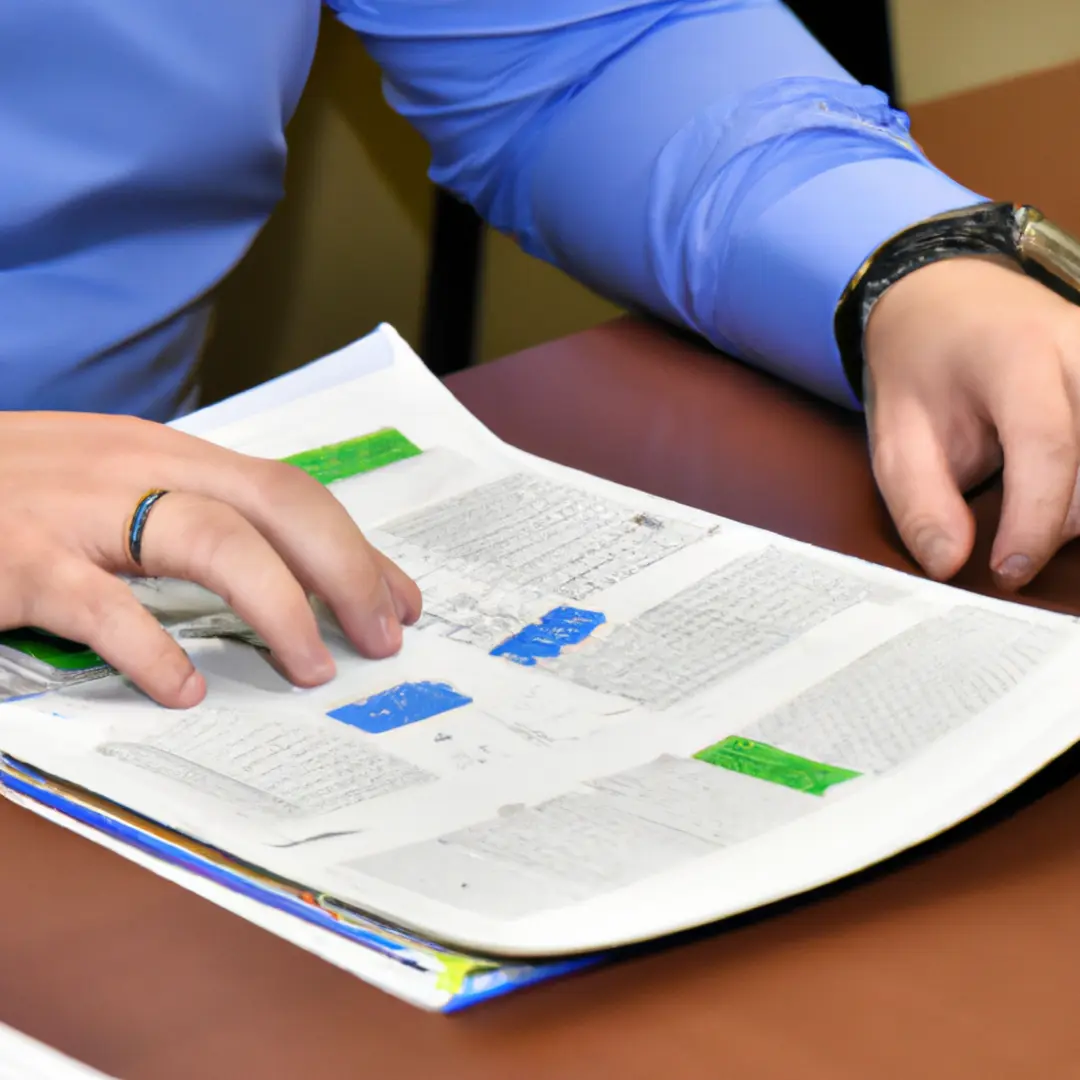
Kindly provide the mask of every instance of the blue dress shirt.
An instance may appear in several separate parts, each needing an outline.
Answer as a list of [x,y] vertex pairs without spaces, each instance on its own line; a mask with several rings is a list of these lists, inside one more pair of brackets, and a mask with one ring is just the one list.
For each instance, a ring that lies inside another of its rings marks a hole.
[[[834,400],[853,405],[831,333],[835,304],[850,275],[881,241],[920,218],[978,200],[927,162],[881,94],[854,83],[778,0],[329,0],[340,19],[357,32],[385,73],[386,97],[431,143],[433,180],[471,201],[493,225],[605,294],[686,324],[726,350]],[[0,0],[0,408],[125,412],[163,420],[175,414],[187,391],[214,287],[243,255],[282,194],[285,126],[299,99],[314,54],[320,0]]]

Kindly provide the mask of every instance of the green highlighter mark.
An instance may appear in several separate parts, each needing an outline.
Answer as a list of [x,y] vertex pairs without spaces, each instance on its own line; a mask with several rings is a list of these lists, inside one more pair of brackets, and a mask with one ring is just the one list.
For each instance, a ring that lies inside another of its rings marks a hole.
[[299,453],[283,459],[288,463],[300,468],[323,484],[328,484],[378,469],[398,461],[420,455],[422,451],[396,429],[386,428],[367,435]]
[[812,795],[823,796],[829,788],[859,776],[858,772],[818,762],[789,753],[767,744],[736,736],[732,736],[695,754],[695,758],[706,763],[794,789]]
[[84,646],[32,628],[21,628],[0,633],[0,643],[61,671],[70,672],[80,672],[103,666],[104,662],[98,655]]

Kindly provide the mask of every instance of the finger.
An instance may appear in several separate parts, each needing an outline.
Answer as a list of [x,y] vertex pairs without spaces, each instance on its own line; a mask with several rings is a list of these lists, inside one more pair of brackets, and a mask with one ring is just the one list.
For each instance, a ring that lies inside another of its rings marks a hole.
[[206,682],[179,645],[116,577],[87,561],[65,554],[49,559],[41,574],[35,576],[25,621],[65,638],[85,643],[114,668],[124,674],[153,699],[168,708],[190,708],[202,700],[206,692]]
[[194,580],[217,594],[264,639],[285,675],[299,686],[315,686],[326,682],[334,676],[335,664],[319,633],[316,618],[304,590],[266,538],[235,509],[217,501],[182,492],[171,492],[153,505],[143,532],[141,565],[124,568],[153,576]]
[[402,624],[408,626],[415,624],[421,616],[423,607],[421,590],[415,581],[388,557],[373,546],[371,550],[382,575],[390,590],[398,617]]
[[343,506],[323,486],[298,469],[275,462],[251,462],[258,480],[234,494],[234,502],[281,554],[303,584],[330,606],[343,630],[362,654],[373,658],[389,656],[399,651],[402,642],[401,613],[409,617],[415,605],[404,582],[412,583],[401,570],[394,580],[399,587],[395,592],[383,572],[383,563]]
[[901,406],[879,413],[875,421],[873,467],[878,486],[904,543],[929,576],[939,580],[951,579],[969,558],[974,542],[974,520],[952,473],[946,451],[927,413],[914,402],[905,402]]
[[[401,620],[419,612],[411,580],[400,571],[388,582],[370,544],[345,509],[325,487],[295,467],[239,454],[167,428],[156,433],[154,452],[140,466],[139,475],[156,486],[199,494],[231,505],[247,518],[278,552],[304,589],[327,602],[345,633],[362,654],[374,658],[395,654],[401,646]],[[117,475],[129,475],[130,467],[117,462]]]
[[1012,589],[1024,586],[1035,576],[1060,546],[1075,484],[1080,453],[1072,404],[1056,369],[1051,369],[1037,384],[1038,372],[1025,371],[1025,385],[1004,396],[994,415],[1004,453],[1004,492],[1002,513],[991,556],[991,566],[1001,586]]

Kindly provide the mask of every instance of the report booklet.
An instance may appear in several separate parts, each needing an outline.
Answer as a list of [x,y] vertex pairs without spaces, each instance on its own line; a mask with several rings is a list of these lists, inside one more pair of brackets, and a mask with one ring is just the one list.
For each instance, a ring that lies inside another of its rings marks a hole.
[[244,453],[290,461],[328,486],[376,545],[420,583],[426,608],[396,657],[375,662],[357,656],[328,612],[313,600],[339,674],[318,689],[295,689],[276,672],[258,635],[212,594],[182,581],[132,580],[131,587],[190,654],[209,684],[205,702],[185,712],[161,709],[84,647],[29,628],[0,635],[0,748],[9,796],[419,1006],[444,1012],[621,955],[622,950],[794,896],[857,872],[938,834],[995,801],[1070,747],[1080,734],[1075,686],[1080,630],[1073,618],[986,598],[816,548],[543,461],[504,444],[459,405],[392,329],[385,327],[338,354],[178,422],[177,426]]

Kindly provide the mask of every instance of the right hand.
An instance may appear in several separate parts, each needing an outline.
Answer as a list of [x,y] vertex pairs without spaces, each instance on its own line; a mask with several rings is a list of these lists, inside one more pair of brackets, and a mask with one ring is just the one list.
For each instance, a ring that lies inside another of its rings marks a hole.
[[950,579],[971,556],[976,521],[963,495],[1003,467],[1003,505],[989,561],[1000,589],[1014,591],[1028,584],[1062,544],[1080,535],[1080,309],[1012,266],[997,259],[969,257],[941,261],[918,269],[890,287],[873,310],[867,326],[867,414],[875,477],[901,536],[928,574],[941,580]]
[[[335,664],[319,633],[309,593],[326,602],[361,655],[384,658],[400,650],[403,626],[417,621],[422,607],[419,588],[403,571],[369,544],[340,503],[320,484],[292,466],[242,455],[158,424],[131,418],[69,413],[0,412],[0,629],[33,626],[87,645],[162,705],[183,709],[197,704],[206,694],[205,682],[184,651],[115,574],[185,579],[204,586],[220,596],[265,640],[282,672],[298,686],[317,686],[334,677]],[[127,524],[141,496],[152,488],[170,491],[151,510],[144,533],[141,566],[134,565],[127,547]]]

